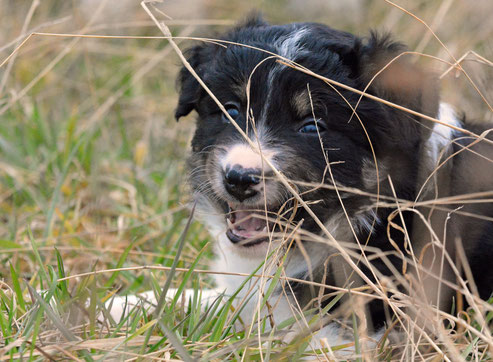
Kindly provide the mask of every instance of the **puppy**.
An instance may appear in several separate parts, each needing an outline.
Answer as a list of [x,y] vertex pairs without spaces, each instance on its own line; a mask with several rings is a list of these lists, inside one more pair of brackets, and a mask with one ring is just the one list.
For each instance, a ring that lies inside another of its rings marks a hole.
[[[271,329],[294,317],[293,331],[308,329],[332,346],[351,341],[354,332],[342,322],[345,316],[357,316],[359,328],[375,337],[398,316],[401,320],[420,314],[425,303],[447,309],[455,291],[485,299],[493,292],[493,274],[487,272],[489,261],[493,260],[493,208],[485,193],[491,190],[493,175],[491,139],[475,137],[485,129],[460,123],[449,105],[439,103],[438,83],[433,75],[408,62],[404,46],[385,35],[372,34],[363,38],[319,24],[309,23],[270,25],[256,15],[219,37],[218,43],[203,43],[188,50],[186,57],[191,66],[224,108],[204,89],[186,67],[181,70],[178,81],[180,94],[175,116],[177,120],[193,111],[198,115],[189,163],[191,188],[200,214],[215,240],[216,259],[211,270],[227,273],[216,277],[218,289],[235,296],[245,328],[254,323]],[[476,203],[470,203],[467,194],[475,194]]]

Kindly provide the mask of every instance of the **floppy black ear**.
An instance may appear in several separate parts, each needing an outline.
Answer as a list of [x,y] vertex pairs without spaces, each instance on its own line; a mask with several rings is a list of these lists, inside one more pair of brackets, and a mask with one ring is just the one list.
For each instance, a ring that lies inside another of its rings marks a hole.
[[[406,107],[434,117],[438,114],[439,99],[438,80],[434,74],[413,63],[410,62],[410,55],[404,55],[390,64],[387,68],[380,73],[374,82],[373,89],[383,97],[393,102]],[[368,76],[372,77],[389,63],[389,62],[407,49],[403,44],[393,41],[389,34],[380,35],[374,32],[368,37],[368,41],[363,50],[364,56],[369,60],[363,64],[368,64],[368,68],[362,71]]]
[[[180,71],[177,82],[180,94],[177,107],[175,111],[175,117],[177,121],[183,116],[188,115],[191,111],[196,110],[197,104],[204,91],[200,85],[189,71],[184,66]],[[202,44],[191,48],[185,52],[187,60],[200,77],[204,73],[204,69],[214,54],[215,47],[210,44]],[[261,13],[257,11],[252,11],[247,15],[245,19],[237,24],[234,29],[229,32],[233,33],[243,28],[255,27],[269,25],[263,19]],[[222,36],[228,37],[228,33]]]
[[327,44],[327,48],[332,52],[337,54],[342,64],[349,69],[349,78],[355,78],[359,76],[361,68],[361,54],[360,56],[362,46],[360,38],[355,38],[349,42],[345,42],[335,41]]
[[[415,64],[410,62],[410,55],[404,55],[388,65],[393,59],[406,50],[404,45],[391,39],[389,34],[379,35],[373,31],[360,49],[360,74],[365,86],[380,70],[386,67],[374,80],[370,88],[370,92],[379,97],[405,107],[433,117],[437,116],[439,104],[439,97],[438,80],[432,72],[427,71]],[[426,137],[431,132],[424,127],[420,127],[418,123],[423,123],[430,127],[432,123],[406,113],[406,117],[392,117],[395,122],[387,126],[396,140],[402,140],[414,135],[418,137]],[[400,112],[393,108],[388,111],[395,114]],[[413,118],[419,122],[414,122],[410,118]]]
[[[200,85],[191,73],[183,66],[177,78],[177,83],[180,93],[177,107],[175,111],[175,117],[177,121],[183,116],[187,115],[196,108],[198,100],[200,99],[202,89]],[[185,52],[187,60],[194,69],[200,76],[200,69],[204,62],[203,58],[204,48],[203,44],[191,48]]]

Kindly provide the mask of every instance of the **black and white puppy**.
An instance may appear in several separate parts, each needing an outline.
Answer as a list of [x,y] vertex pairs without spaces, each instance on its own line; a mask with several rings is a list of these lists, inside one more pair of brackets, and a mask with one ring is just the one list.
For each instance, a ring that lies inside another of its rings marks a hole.
[[[383,292],[382,279],[394,294],[421,291],[430,302],[445,307],[462,272],[453,265],[460,258],[455,249],[463,248],[480,298],[488,298],[493,288],[493,274],[486,272],[493,257],[493,208],[491,203],[469,203],[463,194],[491,191],[493,186],[492,147],[489,140],[478,142],[473,135],[453,130],[463,127],[450,107],[439,103],[438,86],[434,76],[407,62],[404,46],[376,33],[363,38],[319,24],[301,23],[271,26],[258,17],[252,18],[219,37],[219,43],[203,43],[188,50],[186,56],[193,69],[226,109],[227,115],[185,67],[179,77],[180,94],[176,119],[195,111],[199,114],[189,162],[191,187],[201,215],[217,243],[213,270],[232,273],[275,275],[281,266],[284,279],[272,290],[267,302],[263,299],[272,279],[252,278],[238,294],[238,302],[246,302],[242,314],[244,322],[257,322],[265,316],[270,324],[275,325],[309,308],[323,308],[331,299],[323,296],[341,289],[370,286],[365,292],[375,297],[360,305],[368,306],[369,329],[377,330],[392,318],[383,300],[390,295]],[[220,275],[217,279],[218,289],[233,295],[242,282],[238,276]],[[334,322],[326,325],[320,333],[332,343],[344,342],[344,333]],[[343,316],[344,304],[342,298],[334,315]],[[374,98],[362,96],[339,84],[365,92]],[[448,204],[442,198],[456,195],[454,203]],[[441,119],[442,123],[435,123],[418,115]],[[414,113],[394,107],[389,102],[419,113]],[[476,134],[483,132],[476,127],[467,129]],[[413,259],[418,268],[410,269]],[[446,286],[440,287],[439,277]]]

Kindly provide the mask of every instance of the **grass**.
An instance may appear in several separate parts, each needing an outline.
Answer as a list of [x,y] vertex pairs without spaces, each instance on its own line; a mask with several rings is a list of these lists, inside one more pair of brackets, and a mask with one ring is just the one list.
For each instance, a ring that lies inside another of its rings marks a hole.
[[[174,81],[180,62],[167,42],[159,39],[131,39],[124,36],[160,36],[159,31],[137,4],[119,2],[121,9],[113,9],[111,3],[84,1],[78,3],[51,1],[0,4],[0,14],[11,14],[0,24],[0,62],[7,58],[31,31],[56,33],[121,35],[122,39],[93,38],[89,39],[34,35],[0,69],[0,360],[94,360],[117,359],[248,360],[298,358],[305,356],[306,339],[301,338],[290,344],[282,344],[279,337],[259,327],[248,333],[234,325],[240,318],[232,299],[221,295],[204,309],[202,292],[214,284],[207,270],[212,255],[211,238],[201,224],[190,220],[190,197],[186,185],[185,161],[193,126],[192,118],[176,124],[172,116],[176,100]],[[318,2],[301,14],[296,1],[255,2],[272,21],[314,20],[363,34],[370,27],[389,27],[412,47],[446,59],[444,51],[419,22],[385,2],[354,1],[358,10],[350,17],[334,16],[325,5]],[[471,49],[492,60],[491,36],[493,27],[488,20],[492,9],[488,2],[469,3],[430,1],[402,1],[402,5],[430,23],[457,58]],[[173,36],[208,35],[239,18],[251,5],[241,2],[214,1],[193,3],[185,9],[190,13],[181,21],[169,21]],[[472,310],[459,316],[469,326],[447,331],[455,349],[432,338],[451,360],[491,360],[491,331],[485,330],[480,318]],[[153,312],[141,304],[118,322],[107,315],[105,303],[114,296],[153,290],[158,298],[169,287],[196,290],[187,304],[179,294],[169,303],[160,302]],[[444,98],[480,117],[492,117],[484,103],[462,77],[450,74],[443,79]],[[491,73],[483,63],[468,62],[464,65],[487,97]],[[399,357],[399,350],[383,344],[380,350],[362,358],[392,360]],[[436,361],[444,357],[422,340],[417,358]],[[159,8],[179,19],[183,7],[163,4]],[[484,312],[488,324],[493,317],[492,310]],[[331,351],[317,351],[322,360]],[[279,332],[295,322],[289,319]],[[178,43],[182,50],[189,42]]]

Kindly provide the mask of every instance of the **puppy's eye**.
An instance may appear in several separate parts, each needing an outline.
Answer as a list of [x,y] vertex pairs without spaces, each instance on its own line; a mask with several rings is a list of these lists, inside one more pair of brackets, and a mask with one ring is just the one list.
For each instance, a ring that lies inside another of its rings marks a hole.
[[[238,107],[234,104],[226,104],[225,107],[227,112],[232,119],[236,121],[240,114]],[[228,123],[230,122],[226,115],[223,112],[222,115],[222,121],[226,123]]]
[[[324,132],[326,129],[323,123],[320,119],[315,119],[310,117],[306,119],[303,125],[298,131],[299,133],[316,134]],[[317,129],[318,127],[318,131],[317,133]]]

